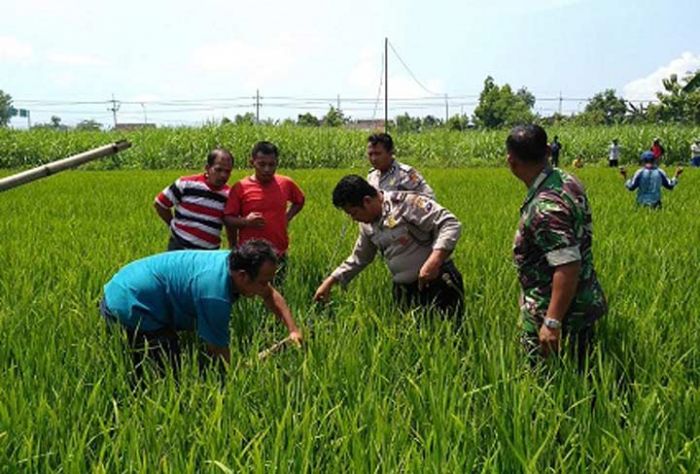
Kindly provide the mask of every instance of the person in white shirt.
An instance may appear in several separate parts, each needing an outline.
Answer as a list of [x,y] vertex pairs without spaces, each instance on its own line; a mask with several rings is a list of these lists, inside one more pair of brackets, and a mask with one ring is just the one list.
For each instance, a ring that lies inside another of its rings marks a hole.
[[700,167],[700,138],[696,138],[696,139],[692,145],[691,143],[691,165],[694,167]]
[[609,147],[609,167],[619,167],[619,159],[621,151],[621,147],[619,146],[618,139],[613,139]]

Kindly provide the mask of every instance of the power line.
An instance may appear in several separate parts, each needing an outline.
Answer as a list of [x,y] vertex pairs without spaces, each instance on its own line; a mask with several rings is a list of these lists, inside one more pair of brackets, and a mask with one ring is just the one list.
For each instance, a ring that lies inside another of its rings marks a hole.
[[435,95],[443,95],[445,94],[437,93],[432,91],[422,84],[422,82],[418,80],[416,76],[401,57],[391,42],[389,41],[388,43],[391,49],[397,57],[406,70],[415,82],[425,91],[430,94]]

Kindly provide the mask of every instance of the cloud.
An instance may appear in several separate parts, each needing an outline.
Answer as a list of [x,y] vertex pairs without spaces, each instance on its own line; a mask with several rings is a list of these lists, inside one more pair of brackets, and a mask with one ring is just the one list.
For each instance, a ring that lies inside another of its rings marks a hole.
[[662,66],[647,76],[636,79],[626,84],[623,88],[623,96],[628,100],[652,100],[656,98],[656,92],[663,90],[662,80],[673,74],[677,74],[680,79],[690,72],[694,71],[700,68],[700,55],[689,52],[683,52],[681,56],[670,61],[667,65]]
[[305,35],[276,35],[265,43],[259,42],[252,44],[239,40],[232,40],[208,44],[194,49],[191,55],[190,67],[199,72],[204,72],[222,74],[234,74],[239,76],[247,87],[263,87],[269,84],[283,82],[301,57],[308,58],[315,48],[316,39]]
[[13,37],[7,36],[0,36],[0,60],[4,60],[17,61],[29,59],[33,56],[33,51],[31,45],[22,42]]
[[86,55],[66,53],[52,53],[48,55],[48,60],[54,63],[73,66],[104,66],[108,64],[105,60],[99,57],[91,55]]

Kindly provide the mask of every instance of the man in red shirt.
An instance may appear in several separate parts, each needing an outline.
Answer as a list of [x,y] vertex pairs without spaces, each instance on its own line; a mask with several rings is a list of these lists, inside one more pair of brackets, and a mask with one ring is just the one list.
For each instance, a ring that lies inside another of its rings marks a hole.
[[262,141],[253,146],[250,162],[255,171],[254,175],[242,179],[232,187],[224,212],[224,219],[231,248],[253,239],[264,239],[271,243],[280,259],[279,281],[283,280],[286,267],[286,256],[289,244],[287,229],[290,222],[303,208],[305,200],[304,193],[291,178],[276,174],[278,163],[278,149],[273,143]]

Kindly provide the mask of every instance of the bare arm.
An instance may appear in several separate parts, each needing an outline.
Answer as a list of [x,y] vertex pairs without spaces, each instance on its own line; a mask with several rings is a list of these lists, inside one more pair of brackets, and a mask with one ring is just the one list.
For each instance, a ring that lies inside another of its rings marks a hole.
[[302,336],[300,331],[296,325],[290,310],[283,296],[276,290],[272,286],[268,286],[269,290],[262,297],[265,306],[276,315],[279,320],[286,326],[293,341],[298,344],[302,342]]
[[[546,317],[562,322],[575,296],[578,285],[581,266],[581,261],[579,260],[555,267],[552,284],[552,291],[550,303],[547,310]],[[544,325],[540,328],[539,337],[542,351],[545,356],[552,350],[556,351],[559,347],[561,336],[561,329],[551,329]]]
[[173,216],[172,212],[170,208],[166,208],[162,206],[156,202],[154,205],[155,210],[158,215],[166,224],[169,228],[172,220]]
[[286,217],[287,219],[287,223],[290,223],[295,216],[303,209],[304,205],[303,201],[302,203],[298,204],[291,204],[288,210],[287,211]]

